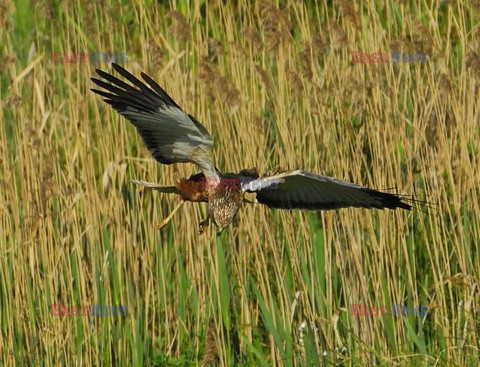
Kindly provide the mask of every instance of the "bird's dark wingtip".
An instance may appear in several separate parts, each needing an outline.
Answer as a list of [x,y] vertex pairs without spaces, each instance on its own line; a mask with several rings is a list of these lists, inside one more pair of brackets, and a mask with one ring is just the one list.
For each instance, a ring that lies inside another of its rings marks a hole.
[[404,204],[409,206],[410,208],[409,210],[413,208],[421,211],[428,214],[428,210],[434,210],[437,208],[437,204],[426,200],[418,199],[417,199],[411,195],[399,195],[403,203],[405,201],[411,204],[411,205],[404,203]]
[[94,93],[99,95],[105,97],[104,94],[105,92],[102,91],[94,88],[90,88],[90,90]]
[[113,69],[118,72],[121,73],[123,72],[121,71],[125,71],[127,70],[123,68],[123,67],[118,64],[114,62],[112,64]]

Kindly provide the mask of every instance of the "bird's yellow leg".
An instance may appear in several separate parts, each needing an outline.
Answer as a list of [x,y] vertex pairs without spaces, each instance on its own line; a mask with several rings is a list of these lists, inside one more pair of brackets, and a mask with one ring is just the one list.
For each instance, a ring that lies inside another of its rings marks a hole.
[[208,216],[205,220],[199,223],[198,234],[201,235],[206,231],[209,225],[209,218]]
[[167,225],[174,215],[178,210],[184,203],[184,201],[183,200],[178,203],[170,214],[164,219],[163,219],[161,223],[157,225],[157,229],[161,229]]

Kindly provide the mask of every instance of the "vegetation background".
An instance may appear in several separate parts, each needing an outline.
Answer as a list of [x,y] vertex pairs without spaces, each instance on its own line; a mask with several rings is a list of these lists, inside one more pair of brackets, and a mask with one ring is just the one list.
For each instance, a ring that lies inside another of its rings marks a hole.
[[[420,365],[479,366],[480,195],[479,144],[480,5],[478,1],[219,1],[64,1],[2,0],[0,7],[0,366],[143,366],[223,366]],[[200,238],[195,229],[206,214],[206,205],[185,204],[167,228],[159,232],[155,227],[178,202],[178,198],[140,190],[129,182],[134,178],[168,184],[197,170],[193,165],[162,166],[153,161],[133,127],[90,91],[96,67],[111,71],[109,63],[53,63],[52,53],[99,52],[127,53],[126,68],[137,76],[142,70],[159,82],[185,110],[197,117],[216,138],[215,152],[219,169],[230,172],[257,165],[265,173],[278,165],[287,169],[301,168],[377,188],[397,187],[398,192],[414,194],[436,204],[435,210],[403,212],[351,209],[323,212],[290,212],[245,205],[236,222],[217,239],[212,229]],[[72,306],[98,304],[128,307],[128,316],[106,317],[52,316],[52,304]],[[371,53],[396,51],[428,53],[427,63],[352,63],[352,51]],[[429,307],[427,316],[352,316],[354,303],[369,307],[395,304]]]

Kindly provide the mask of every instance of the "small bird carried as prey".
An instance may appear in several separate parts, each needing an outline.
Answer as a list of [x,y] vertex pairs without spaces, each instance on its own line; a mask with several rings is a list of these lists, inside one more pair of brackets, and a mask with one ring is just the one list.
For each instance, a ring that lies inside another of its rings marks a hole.
[[277,172],[267,177],[260,177],[256,168],[245,169],[238,173],[222,173],[216,169],[213,158],[214,141],[204,126],[193,116],[184,112],[170,96],[148,75],[141,73],[144,83],[117,64],[113,63],[113,69],[125,78],[131,85],[104,71],[97,69],[97,73],[107,81],[92,78],[93,82],[106,91],[91,89],[98,94],[119,113],[133,124],[143,139],[148,149],[156,160],[163,164],[184,163],[188,162],[196,164],[203,172],[179,180],[172,186],[161,186],[154,183],[133,180],[133,182],[164,193],[176,193],[183,199],[159,226],[160,228],[166,225],[184,201],[208,202],[208,217],[199,224],[198,234],[203,234],[211,221],[218,229],[218,233],[233,221],[243,201],[252,202],[244,198],[246,192],[255,193],[258,202],[271,208],[288,209],[321,210],[349,207],[401,209],[411,210],[409,203],[418,201],[405,196],[383,192],[363,187],[344,181],[300,170]]

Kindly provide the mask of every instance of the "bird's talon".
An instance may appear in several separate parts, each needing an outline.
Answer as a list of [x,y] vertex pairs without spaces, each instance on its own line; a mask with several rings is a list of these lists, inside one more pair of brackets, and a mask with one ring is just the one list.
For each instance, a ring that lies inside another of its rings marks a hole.
[[208,217],[207,219],[199,224],[198,233],[200,235],[202,235],[207,229],[209,225],[209,222]]
[[184,202],[183,200],[179,202],[168,216],[164,219],[163,219],[161,223],[157,225],[157,229],[159,230],[165,227],[170,221],[174,215],[183,204]]
[[157,225],[157,229],[159,230],[163,228],[167,225],[167,222],[163,221],[161,223]]

